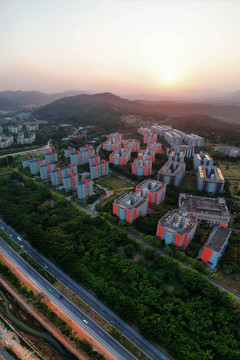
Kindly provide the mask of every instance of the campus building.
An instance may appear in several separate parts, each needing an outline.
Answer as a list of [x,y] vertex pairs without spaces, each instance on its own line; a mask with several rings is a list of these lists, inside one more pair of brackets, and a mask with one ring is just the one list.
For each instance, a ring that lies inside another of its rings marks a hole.
[[156,161],[155,160],[155,150],[150,147],[148,147],[144,150],[140,150],[138,154],[138,159],[144,160],[145,159],[151,159],[152,162]]
[[51,177],[51,170],[52,172],[55,168],[55,165],[52,163],[47,163],[46,161],[46,163],[40,166],[39,168],[40,172],[40,176],[42,180],[46,180]]
[[224,189],[224,187],[225,181],[220,168],[216,166],[206,166],[200,165],[198,169],[197,180],[197,182],[198,190],[203,191],[205,191],[213,194],[222,193]]
[[198,222],[197,222],[196,218],[190,216],[186,213],[180,211],[176,209],[167,212],[158,222],[157,231],[156,235],[160,238],[165,241],[165,245],[173,244],[176,246],[182,247],[184,249],[187,247],[193,238],[197,227]]
[[147,179],[137,185],[136,189],[136,193],[140,193],[142,197],[147,197],[149,206],[150,205],[158,205],[165,199],[166,191],[166,184],[163,183],[155,180]]
[[194,154],[194,147],[189,145],[173,145],[171,150],[174,151],[179,154],[182,152],[184,153],[185,158],[191,158]]
[[78,175],[77,173],[71,174],[73,173],[69,173],[69,174],[63,177],[62,178],[62,182],[65,190],[67,191],[71,190],[75,190],[79,181]]
[[168,161],[172,161],[181,163],[185,163],[184,162],[185,157],[183,152],[177,153],[174,151],[170,151],[168,157]]
[[51,163],[49,162],[53,162],[53,163],[58,161],[58,154],[55,152],[51,152],[46,154],[45,155],[46,162]]
[[205,146],[204,145],[204,138],[201,137],[197,135],[193,134],[186,134],[184,138],[185,143],[186,143],[191,146],[196,147],[196,146],[201,147]]
[[117,166],[118,165],[122,166],[125,165],[130,161],[131,157],[131,151],[129,148],[127,149],[122,148],[113,152],[109,155],[109,163],[112,163]]
[[120,220],[124,220],[129,223],[132,223],[137,218],[141,216],[146,216],[148,211],[148,200],[147,198],[140,195],[139,193],[130,192],[128,193],[123,195],[115,199],[113,205],[113,214],[117,216]]
[[162,181],[163,182],[167,185],[179,186],[185,174],[186,166],[186,164],[172,161],[167,161],[158,172],[158,181]]
[[184,193],[179,193],[179,209],[185,212],[190,216],[196,217],[199,221],[203,220],[212,225],[217,225],[222,224],[227,226],[230,220],[231,216],[228,209],[226,202],[224,198],[213,198],[188,195]]
[[143,157],[143,159],[139,159],[139,158],[134,160],[131,167],[132,174],[139,176],[150,176],[152,173],[152,162],[151,157]]
[[213,160],[211,156],[207,153],[199,152],[201,153],[197,154],[195,153],[193,157],[193,168],[197,170],[200,165],[207,166],[213,166]]
[[127,140],[123,140],[122,142],[125,149],[129,148],[131,151],[132,152],[138,152],[140,148],[140,140],[132,139],[125,139]]
[[224,252],[229,241],[230,233],[231,235],[231,230],[229,229],[225,226],[220,224],[219,226],[214,228],[210,235],[207,241],[201,249],[199,253],[198,257],[212,269],[214,269],[216,266],[221,257]]
[[92,195],[93,195],[93,180],[91,179],[84,179],[78,183],[77,188],[78,198],[82,200],[86,199],[87,198]]
[[66,158],[70,158],[70,156],[71,154],[76,152],[76,150],[73,146],[73,148],[71,147],[69,147],[64,150],[64,155]]
[[162,144],[160,143],[151,143],[147,145],[146,149],[150,151],[151,150],[152,150],[156,153],[154,154],[161,154],[162,152]]
[[116,132],[109,135],[107,140],[103,143],[103,149],[109,151],[115,151],[120,149],[121,148],[122,134]]
[[90,175],[91,179],[93,179],[101,177],[107,175],[109,175],[109,162],[105,160],[100,160],[100,161],[98,164],[97,162],[92,164],[90,167]]

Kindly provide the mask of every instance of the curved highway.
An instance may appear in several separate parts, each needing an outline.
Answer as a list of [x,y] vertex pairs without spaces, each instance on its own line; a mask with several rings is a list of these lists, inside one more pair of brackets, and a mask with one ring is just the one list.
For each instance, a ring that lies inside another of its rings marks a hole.
[[[112,324],[142,351],[153,360],[168,360],[170,359],[166,356],[155,347],[121,319],[98,300],[82,287],[74,281],[51,262],[37,251],[13,229],[0,219],[0,227],[4,230],[6,234],[11,235],[12,239],[20,246],[24,246],[24,251],[44,266],[47,267],[47,271],[59,281],[87,304],[103,318],[107,321]],[[16,254],[18,258],[25,262],[22,258],[15,253],[2,239],[0,242],[0,248],[4,247],[4,252],[7,246],[12,252]],[[30,273],[31,277],[33,271],[41,277],[39,274],[26,263],[31,268]],[[117,356],[118,359],[128,359],[129,357],[122,358]],[[127,354],[133,358],[137,359],[129,353]],[[86,317],[85,313],[82,313],[83,318]],[[54,289],[54,293],[59,291]],[[21,237],[21,241],[17,240]],[[59,298],[57,298],[58,302],[59,305]],[[63,305],[62,301],[60,305],[61,306]],[[52,286],[49,284],[48,288]],[[90,319],[92,323],[96,324]],[[48,292],[47,288],[46,292]]]

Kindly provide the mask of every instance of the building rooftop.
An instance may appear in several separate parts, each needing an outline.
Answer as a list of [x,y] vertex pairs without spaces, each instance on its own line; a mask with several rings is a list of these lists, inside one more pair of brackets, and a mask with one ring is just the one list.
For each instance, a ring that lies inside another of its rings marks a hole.
[[113,151],[110,155],[112,157],[116,157],[120,158],[121,157],[125,157],[128,152],[132,152],[131,151],[129,148],[123,149],[125,148],[121,148],[121,149]]
[[224,198],[214,198],[204,197],[189,195],[183,193],[179,193],[179,209],[185,210],[189,212],[195,212],[201,214],[207,214],[218,215],[222,216],[223,215],[230,215]]
[[227,228],[221,226],[217,226],[219,227],[214,228],[209,237],[207,241],[204,245],[204,246],[217,252],[220,252],[223,246],[229,237],[231,233],[231,230]]
[[132,166],[141,167],[147,167],[151,166],[152,162],[152,160],[147,158],[147,157],[142,158],[144,159],[140,159],[138,158],[133,161]]
[[206,166],[200,165],[199,168],[199,174],[200,178],[206,180],[204,181],[209,181],[214,182],[212,181],[220,182],[224,182],[224,178],[222,172],[220,168],[216,166]]
[[137,188],[141,190],[147,188],[148,192],[154,193],[157,192],[167,186],[162,182],[158,181],[149,179],[147,179],[137,185]]
[[176,233],[180,235],[182,235],[191,231],[196,224],[197,222],[196,218],[191,216],[187,216],[187,213],[181,211],[177,209],[173,209],[175,210],[169,211],[159,220],[158,225]]
[[114,204],[116,204],[130,210],[132,210],[139,207],[143,205],[147,200],[146,198],[140,195],[140,193],[129,192],[129,193],[124,194],[114,200]]
[[164,173],[166,175],[180,175],[185,169],[186,165],[185,163],[181,163],[172,161],[167,161],[162,167],[159,171],[160,173]]

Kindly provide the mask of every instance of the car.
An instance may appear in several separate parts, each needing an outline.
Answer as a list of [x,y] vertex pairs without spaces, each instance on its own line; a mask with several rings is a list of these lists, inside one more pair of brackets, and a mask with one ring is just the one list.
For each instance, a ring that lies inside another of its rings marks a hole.
[[83,322],[86,324],[88,324],[88,321],[85,319],[83,319]]
[[21,237],[17,236],[17,239],[21,242],[22,241]]
[[116,325],[115,324],[111,319],[110,322],[112,325]]
[[101,309],[102,312],[106,312],[106,310],[102,308]]
[[2,226],[2,229],[4,229],[4,226]]
[[59,298],[62,299],[64,297],[61,295],[59,295]]
[[24,245],[21,245],[21,248],[24,248]]
[[10,237],[12,237],[12,234],[10,234]]
[[54,292],[50,289],[47,290],[51,293],[52,293]]
[[43,267],[46,269],[48,269],[48,266],[46,265]]

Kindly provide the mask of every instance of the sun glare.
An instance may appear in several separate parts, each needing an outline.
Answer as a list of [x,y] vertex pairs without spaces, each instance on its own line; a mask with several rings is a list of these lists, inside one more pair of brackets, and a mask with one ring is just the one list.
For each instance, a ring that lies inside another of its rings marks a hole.
[[167,83],[172,83],[176,81],[177,77],[177,75],[175,71],[171,69],[165,69],[162,74],[162,76],[163,80]]

